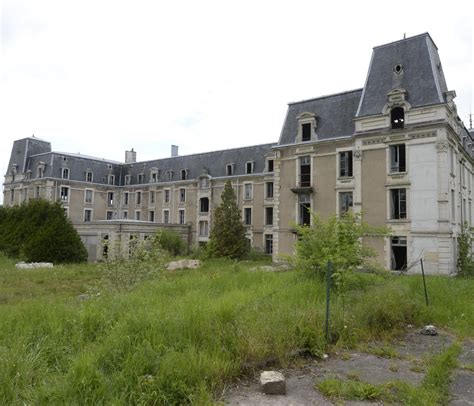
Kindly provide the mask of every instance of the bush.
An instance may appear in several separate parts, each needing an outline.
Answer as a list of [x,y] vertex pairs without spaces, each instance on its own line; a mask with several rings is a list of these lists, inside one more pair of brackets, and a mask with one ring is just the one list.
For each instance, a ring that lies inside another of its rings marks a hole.
[[161,248],[167,251],[173,256],[185,255],[187,251],[187,247],[180,234],[172,231],[162,230],[157,232],[154,238],[158,244]]
[[66,263],[85,262],[87,258],[87,252],[79,236],[65,215],[62,206],[58,203],[52,203],[42,200],[36,200],[23,205],[0,209],[0,251],[11,257],[19,257],[27,261],[38,262],[45,261],[57,263]]

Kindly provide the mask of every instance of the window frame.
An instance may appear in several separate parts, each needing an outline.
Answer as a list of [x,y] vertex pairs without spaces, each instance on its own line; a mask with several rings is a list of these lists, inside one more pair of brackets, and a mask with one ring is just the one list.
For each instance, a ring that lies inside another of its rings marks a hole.
[[[390,210],[390,220],[407,220],[408,216],[408,190],[405,188],[392,188],[389,190],[390,202],[389,206]],[[404,211],[402,210],[404,205]],[[403,196],[401,195],[403,191]]]

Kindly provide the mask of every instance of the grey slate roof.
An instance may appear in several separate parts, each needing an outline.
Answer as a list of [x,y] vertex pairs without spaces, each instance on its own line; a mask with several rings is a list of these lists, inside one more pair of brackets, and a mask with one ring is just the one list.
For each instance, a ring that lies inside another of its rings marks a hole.
[[41,140],[37,138],[28,137],[30,138],[26,138],[14,141],[9,163],[7,170],[9,174],[9,172],[12,168],[13,165],[17,165],[17,172],[24,172],[27,168],[27,161],[28,157],[34,154],[38,154],[52,151],[51,150],[51,146],[49,142]]
[[[444,93],[448,91],[436,46],[427,32],[419,35],[380,46],[374,47],[371,61],[359,108],[357,113],[357,117],[380,114],[387,101],[387,95],[392,89],[401,87],[408,91],[407,100],[413,107],[417,107],[441,103],[445,101]],[[397,76],[393,70],[397,64],[401,64],[403,68],[403,73]]]
[[307,112],[316,114],[317,125],[316,129],[317,139],[322,140],[352,135],[355,130],[353,119],[355,115],[360,99],[362,93],[362,89],[355,90],[341,93],[293,103],[290,103],[287,111],[287,115],[280,136],[279,145],[283,145],[295,143],[298,127],[298,122],[297,117],[302,113]]
[[241,175],[245,174],[245,163],[249,161],[254,161],[254,169],[253,173],[262,173],[265,169],[265,154],[271,152],[271,147],[276,144],[272,143],[225,150],[217,151],[160,159],[149,161],[123,165],[122,179],[121,184],[125,183],[124,178],[127,173],[131,175],[131,184],[137,184],[137,175],[141,173],[145,174],[145,179],[144,183],[150,183],[150,169],[155,168],[160,170],[159,182],[166,181],[166,171],[173,171],[173,176],[172,181],[180,180],[181,169],[188,169],[188,179],[194,179],[202,175],[204,168],[211,177],[221,177],[226,176],[226,164],[234,164],[234,175]]

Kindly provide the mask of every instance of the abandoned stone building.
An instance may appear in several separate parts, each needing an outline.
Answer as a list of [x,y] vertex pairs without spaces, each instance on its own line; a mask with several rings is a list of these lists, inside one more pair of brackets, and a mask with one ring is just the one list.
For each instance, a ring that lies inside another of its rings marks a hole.
[[456,272],[457,238],[464,223],[472,224],[472,146],[474,131],[466,128],[457,114],[454,91],[448,89],[436,46],[428,33],[374,47],[364,88],[289,104],[278,143],[182,156],[173,146],[171,157],[138,163],[135,150],[127,151],[123,163],[76,154],[52,151],[50,143],[33,137],[15,141],[4,183],[4,204],[13,205],[33,199],[59,200],[84,241],[92,261],[102,256],[100,241],[119,238],[125,244],[133,238],[142,238],[161,228],[174,228],[193,245],[207,242],[211,227],[213,210],[220,202],[220,195],[228,179],[234,186],[250,244],[277,259],[283,254],[292,254],[296,237],[294,223],[311,224],[309,209],[324,216],[349,210],[361,213],[370,225],[391,227],[391,237],[367,239],[377,253],[378,262],[389,269],[404,270],[423,255],[426,270],[431,273],[449,274]]

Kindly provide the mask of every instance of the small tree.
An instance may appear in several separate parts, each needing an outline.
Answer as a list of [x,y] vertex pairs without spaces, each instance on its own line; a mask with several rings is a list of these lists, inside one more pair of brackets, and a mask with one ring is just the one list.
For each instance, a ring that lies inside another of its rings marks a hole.
[[229,180],[225,185],[224,190],[221,196],[222,202],[215,210],[213,214],[213,221],[209,244],[209,252],[211,256],[222,257],[226,257],[236,259],[241,258],[247,253],[247,242],[245,236],[245,228],[242,222],[240,211],[238,207],[235,194]]
[[472,259],[471,247],[472,241],[471,229],[469,227],[467,223],[465,223],[461,233],[458,237],[458,252],[457,265],[458,275],[462,277],[474,276],[474,265]]
[[300,237],[296,244],[296,255],[295,260],[298,268],[320,276],[324,275],[327,263],[331,261],[334,266],[334,275],[336,286],[343,284],[343,274],[368,264],[368,260],[375,256],[374,251],[369,247],[362,244],[362,236],[383,236],[387,234],[387,230],[374,228],[362,221],[360,214],[349,212],[339,218],[334,214],[324,222],[319,215],[312,213],[312,227],[302,226],[295,226]]

